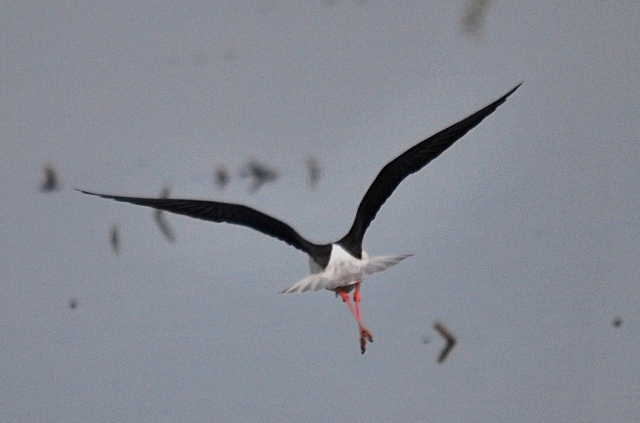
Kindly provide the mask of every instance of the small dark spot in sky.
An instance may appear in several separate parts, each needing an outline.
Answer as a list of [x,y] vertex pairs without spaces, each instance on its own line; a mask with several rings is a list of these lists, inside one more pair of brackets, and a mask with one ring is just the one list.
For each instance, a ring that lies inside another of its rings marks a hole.
[[78,301],[74,298],[73,298],[69,301],[68,305],[70,309],[74,310],[76,309],[78,305]]
[[118,226],[114,224],[111,228],[110,231],[110,243],[113,251],[116,256],[119,254],[120,248],[120,240]]
[[[175,236],[173,230],[169,224],[164,212],[162,210],[156,209],[153,213],[154,219],[161,232],[164,236],[167,241],[171,242],[175,242]],[[164,186],[161,191],[159,198],[164,199],[169,198],[170,190],[169,186]]]
[[320,178],[321,173],[321,169],[319,164],[315,158],[311,157],[306,160],[308,178],[307,179],[309,188],[313,190],[316,186]]
[[622,319],[619,317],[615,317],[613,321],[613,326],[617,328],[618,327],[620,327],[622,323]]
[[214,170],[214,183],[221,189],[222,189],[228,184],[230,179],[229,174],[229,173],[226,167],[222,166],[220,166]]
[[463,13],[462,22],[461,24],[463,32],[469,35],[477,35],[482,28],[490,1],[491,0],[468,0],[468,4]]
[[59,183],[57,175],[52,165],[48,164],[43,167],[44,179],[40,186],[40,192],[50,192],[55,191],[59,189]]

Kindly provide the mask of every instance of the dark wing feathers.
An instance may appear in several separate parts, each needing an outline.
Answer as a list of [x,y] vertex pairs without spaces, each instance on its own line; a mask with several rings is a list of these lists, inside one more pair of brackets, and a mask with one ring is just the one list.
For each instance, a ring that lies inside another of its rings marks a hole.
[[345,237],[338,242],[358,258],[361,254],[361,245],[366,230],[375,217],[380,208],[405,178],[421,169],[442,153],[454,143],[496,110],[522,84],[518,85],[498,100],[459,122],[432,136],[411,148],[386,165],[380,172],[364,196],[358,208],[353,225]]
[[281,240],[294,247],[308,254],[321,264],[329,259],[331,245],[317,245],[308,241],[301,236],[290,226],[276,219],[254,209],[243,205],[210,201],[182,199],[144,198],[107,195],[78,190],[83,193],[113,200],[135,204],[213,222],[235,224],[248,227]]
[[[407,176],[420,170],[497,109],[522,84],[518,85],[498,100],[463,120],[417,144],[386,165],[380,172],[364,196],[358,208],[354,222],[348,233],[338,242],[357,258],[362,256],[361,244],[365,232],[380,208],[398,186]],[[294,247],[308,254],[323,268],[327,265],[331,251],[331,244],[321,245],[313,244],[302,237],[290,226],[270,216],[244,205],[198,200],[128,197],[107,195],[78,190],[82,193],[153,208],[204,220],[216,222],[222,222],[246,226],[281,240]]]

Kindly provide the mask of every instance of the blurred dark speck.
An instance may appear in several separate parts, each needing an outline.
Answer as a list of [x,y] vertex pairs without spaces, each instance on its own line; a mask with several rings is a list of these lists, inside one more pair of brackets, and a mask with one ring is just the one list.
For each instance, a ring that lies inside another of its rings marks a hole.
[[222,189],[223,188],[228,184],[229,180],[229,174],[227,168],[223,166],[216,168],[214,172],[214,182],[218,187]]
[[311,157],[306,160],[308,175],[308,185],[310,189],[314,189],[319,181],[321,173],[321,169],[319,164],[315,158]]
[[58,178],[54,169],[52,165],[48,164],[43,167],[43,172],[45,176],[45,180],[41,183],[40,190],[42,192],[50,192],[55,191],[59,189],[59,185]]
[[[164,236],[167,241],[171,242],[175,242],[175,236],[173,231],[167,220],[163,211],[156,208],[153,213],[154,219],[161,232]],[[162,189],[159,198],[164,199],[169,198],[170,192],[169,186],[165,185]]]
[[119,254],[120,248],[120,242],[119,235],[118,226],[114,224],[111,228],[110,231],[110,243],[113,251],[116,256]]
[[477,35],[482,28],[489,4],[491,0],[468,0],[468,5],[463,13],[462,24],[462,30],[468,35]]
[[613,321],[613,326],[617,328],[618,327],[620,327],[622,323],[622,319],[619,317],[615,317]]
[[76,309],[78,305],[78,301],[74,298],[73,298],[69,301],[68,305],[71,310],[75,310]]

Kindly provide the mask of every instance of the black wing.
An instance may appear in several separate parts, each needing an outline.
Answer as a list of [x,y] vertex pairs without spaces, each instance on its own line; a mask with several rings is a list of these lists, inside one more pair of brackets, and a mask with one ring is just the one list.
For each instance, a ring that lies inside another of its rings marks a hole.
[[326,265],[331,251],[331,245],[317,245],[308,241],[301,236],[290,226],[276,219],[254,209],[243,205],[210,201],[182,199],[144,198],[107,195],[78,190],[82,193],[153,208],[204,220],[234,224],[249,227],[265,234],[276,238],[308,254],[321,265]]
[[497,109],[514,92],[518,89],[521,84],[518,85],[498,100],[459,122],[421,142],[408,150],[386,165],[380,172],[364,196],[358,208],[353,225],[345,237],[339,241],[349,252],[357,257],[361,257],[361,246],[364,234],[380,208],[404,179],[408,176],[420,170],[443,152],[464,135]]

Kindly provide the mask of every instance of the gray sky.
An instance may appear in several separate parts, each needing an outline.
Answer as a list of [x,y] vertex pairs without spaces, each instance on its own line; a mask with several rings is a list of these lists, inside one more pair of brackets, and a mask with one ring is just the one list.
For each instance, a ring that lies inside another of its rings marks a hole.
[[[491,2],[476,34],[461,29],[466,2],[384,1],[285,2],[264,0],[211,6],[152,4],[5,3],[0,9],[0,214],[0,419],[4,422],[396,421],[535,422],[540,421],[629,422],[640,416],[640,275],[638,213],[640,209],[640,3],[635,1]],[[312,241],[327,242],[341,237],[349,227],[361,197],[382,166],[409,147],[493,101],[521,81],[525,83],[502,107],[425,169],[405,180],[384,206],[366,234],[364,248],[371,254],[416,254],[393,268],[363,283],[363,316],[376,341],[360,356],[357,327],[347,308],[331,293],[276,295],[308,273],[307,256],[283,243],[245,228],[167,215],[178,242],[169,245],[155,226],[151,210],[81,195],[73,187],[127,195],[156,196],[166,182],[173,196],[241,202],[283,219]],[[247,181],[236,178],[241,165],[254,157],[280,170],[280,178],[250,196]],[[458,343],[444,365],[435,362],[444,342],[431,327],[438,318],[458,336]],[[57,168],[63,189],[52,194],[37,191],[46,162]],[[324,171],[315,191],[307,189],[305,162],[310,155],[318,160]],[[212,184],[213,168],[225,164],[233,175],[224,191]],[[109,229],[116,223],[120,230],[120,254],[116,257],[109,247]],[[611,326],[616,315],[623,319],[620,328]],[[72,297],[79,303],[74,311],[67,306]]]

